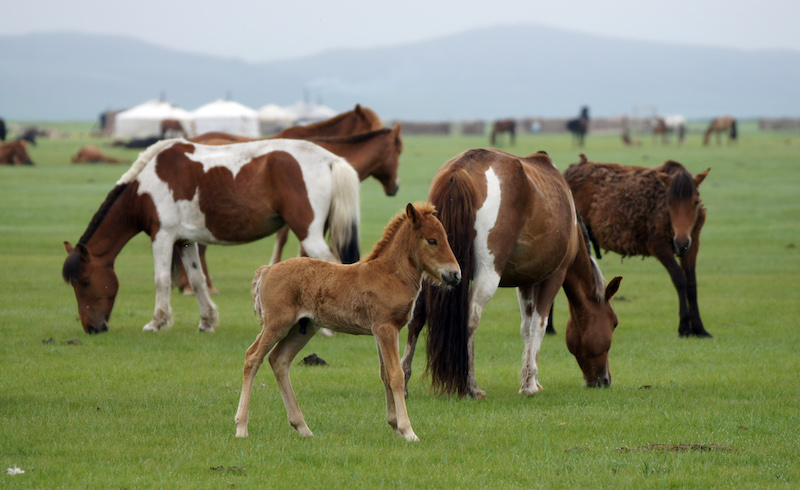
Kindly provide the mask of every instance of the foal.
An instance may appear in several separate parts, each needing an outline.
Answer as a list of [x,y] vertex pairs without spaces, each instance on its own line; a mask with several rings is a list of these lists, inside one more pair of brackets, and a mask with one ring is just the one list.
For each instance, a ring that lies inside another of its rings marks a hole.
[[297,402],[289,377],[292,360],[322,326],[350,334],[376,336],[382,379],[385,385],[388,423],[396,433],[409,441],[419,441],[411,426],[404,399],[404,375],[400,365],[399,346],[399,332],[411,317],[414,302],[420,290],[423,276],[427,276],[435,282],[453,286],[461,280],[461,270],[449,245],[447,236],[430,203],[409,204],[387,226],[381,239],[367,258],[355,264],[342,265],[304,257],[294,258],[269,266],[263,266],[256,271],[252,289],[254,309],[262,324],[262,331],[246,352],[242,390],[235,420],[237,437],[247,437],[248,412],[253,381],[260,365],[267,354],[283,399],[290,424],[304,437],[312,436]]

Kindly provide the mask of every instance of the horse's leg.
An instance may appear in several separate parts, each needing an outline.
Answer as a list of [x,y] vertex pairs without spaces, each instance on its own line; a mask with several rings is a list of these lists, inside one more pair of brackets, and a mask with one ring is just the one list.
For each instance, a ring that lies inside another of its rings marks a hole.
[[478,388],[476,378],[474,366],[474,339],[484,307],[495,293],[499,285],[500,277],[494,270],[480,269],[475,273],[470,294],[468,332],[468,347],[469,363],[467,387],[468,394],[475,398],[485,398],[486,395],[484,391]]
[[178,247],[180,254],[183,267],[187,274],[189,282],[196,295],[201,314],[201,321],[197,331],[213,332],[219,321],[218,311],[216,306],[212,301],[210,297],[207,282],[200,263],[199,249],[197,243],[191,243],[187,245]]
[[679,266],[670,249],[666,250],[659,250],[653,254],[659,260],[669,273],[674,286],[677,292],[679,301],[679,336],[683,337],[690,336],[692,332],[691,325],[691,320],[689,312],[687,297],[687,278],[683,269]]
[[286,409],[289,422],[296,431],[303,437],[310,437],[314,436],[306,423],[291,383],[289,372],[293,359],[306,345],[317,331],[319,327],[308,322],[302,329],[300,324],[296,325],[289,331],[288,335],[279,341],[269,355],[269,361],[276,379]]
[[547,324],[545,333],[549,335],[554,335],[557,333],[554,327],[554,323],[553,321],[554,315],[553,311],[555,307],[551,306],[550,311],[548,315]]
[[534,286],[521,287],[517,290],[522,319],[521,330],[527,324],[528,330],[527,337],[523,332],[523,339],[526,343],[523,355],[523,364],[520,376],[521,382],[520,394],[533,395],[543,389],[538,379],[538,359],[547,324],[547,312],[551,311],[554,299],[564,280],[565,271],[556,271],[544,281]]
[[405,381],[405,396],[408,397],[408,382],[412,373],[412,363],[419,335],[426,322],[426,303],[425,301],[427,285],[423,285],[423,288],[420,292],[415,303],[412,317],[408,327],[408,334],[406,347],[401,361],[401,365],[404,373]]
[[143,327],[143,331],[157,331],[169,329],[172,325],[172,313],[170,303],[170,295],[172,283],[171,276],[171,264],[173,253],[174,239],[162,231],[156,234],[155,238],[152,243],[153,254],[154,258],[154,279],[156,291],[156,302],[153,319],[148,324]]
[[[205,257],[207,245],[203,244],[198,244],[200,263],[205,277],[205,281],[209,291],[209,294],[218,294],[219,291],[214,287],[210,276],[208,272],[206,259]],[[195,294],[188,278],[185,266],[181,263],[181,275],[178,288],[184,295],[191,295]]]
[[701,319],[697,299],[696,259],[699,249],[699,233],[694,237],[691,248],[680,259],[681,267],[686,275],[686,288],[687,304],[691,320],[691,330],[690,334],[699,337],[713,337],[705,328]]
[[289,226],[285,226],[276,233],[275,237],[275,243],[273,255],[270,261],[270,265],[273,265],[281,261],[282,252],[285,245],[288,239],[289,230]]
[[384,324],[373,328],[373,334],[376,338],[378,346],[381,365],[381,374],[386,390],[387,412],[387,421],[393,428],[396,434],[403,436],[407,441],[419,441],[411,426],[405,402],[404,388],[405,382],[400,362],[399,347],[399,327],[389,324]]

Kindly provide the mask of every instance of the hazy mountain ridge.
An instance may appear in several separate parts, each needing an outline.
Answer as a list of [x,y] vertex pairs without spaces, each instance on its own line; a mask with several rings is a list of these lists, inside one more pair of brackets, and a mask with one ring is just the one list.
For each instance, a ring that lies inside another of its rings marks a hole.
[[52,33],[0,37],[0,91],[3,95],[0,115],[8,119],[91,119],[106,108],[125,108],[162,95],[189,111],[214,99],[230,96],[235,100],[255,108],[270,103],[288,105],[308,95],[313,102],[322,102],[338,110],[347,110],[357,102],[376,109],[382,117],[425,120],[491,118],[513,116],[571,116],[587,103],[595,116],[630,113],[635,106],[656,105],[661,113],[682,113],[691,118],[729,113],[742,117],[800,115],[800,100],[795,94],[800,82],[800,52],[785,50],[750,51],[632,41],[528,25],[479,29],[427,41],[380,48],[335,50],[304,58],[252,64],[235,58],[221,58],[171,50],[131,38],[70,33]]

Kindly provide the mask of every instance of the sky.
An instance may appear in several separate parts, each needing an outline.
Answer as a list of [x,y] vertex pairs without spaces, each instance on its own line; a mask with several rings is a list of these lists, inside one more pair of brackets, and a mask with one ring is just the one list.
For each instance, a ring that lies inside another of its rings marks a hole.
[[660,1],[638,0],[405,0],[395,1],[369,0],[288,0],[281,1],[157,0],[23,0],[3,3],[0,36],[59,31],[120,35],[147,41],[160,46],[187,52],[241,59],[250,62],[297,58],[343,48],[373,48],[428,40],[477,28],[508,24],[534,24],[626,39],[753,50],[778,48],[800,51],[800,0],[678,0]]

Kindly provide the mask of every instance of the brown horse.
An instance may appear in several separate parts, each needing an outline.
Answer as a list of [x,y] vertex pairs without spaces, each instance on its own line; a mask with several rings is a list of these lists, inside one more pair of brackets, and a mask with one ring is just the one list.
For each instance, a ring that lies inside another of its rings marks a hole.
[[0,143],[0,164],[21,165],[32,165],[34,164],[27,152],[27,142],[24,140],[16,140],[3,143]]
[[182,137],[186,137],[187,135],[182,124],[178,119],[173,119],[169,118],[161,120],[160,125],[160,133],[162,139],[169,138]]
[[104,154],[99,148],[93,145],[84,145],[78,152],[78,153],[71,158],[72,163],[123,163],[121,160]]
[[570,317],[566,327],[567,346],[578,362],[588,386],[608,386],[611,382],[608,354],[617,318],[608,302],[618,289],[622,277],[616,277],[606,287],[600,269],[588,253],[583,233],[567,184],[545,152],[539,152],[527,157],[518,157],[498,150],[472,149],[459,155],[444,164],[432,181],[428,198],[436,205],[451,245],[461,267],[464,280],[458,287],[445,290],[426,286],[415,307],[403,360],[404,372],[408,381],[418,334],[428,321],[428,366],[435,390],[480,398],[486,395],[477,385],[474,367],[474,338],[483,309],[499,287],[516,287],[521,311],[521,333],[525,344],[521,377],[520,394],[534,394],[542,389],[538,379],[538,355],[553,301],[562,285],[569,302]]
[[381,239],[367,258],[356,264],[338,265],[302,257],[258,269],[254,277],[252,292],[255,311],[261,322],[262,330],[246,353],[241,396],[235,418],[237,437],[248,437],[248,414],[253,381],[267,353],[281,393],[290,423],[303,438],[313,436],[305,421],[289,379],[289,369],[294,358],[321,326],[356,335],[373,335],[377,340],[382,379],[385,387],[388,423],[396,433],[409,441],[419,441],[410,424],[404,397],[404,380],[399,358],[399,333],[411,315],[414,301],[420,290],[422,278],[427,277],[438,283],[453,285],[460,281],[461,273],[441,223],[436,219],[434,207],[428,203],[410,204],[388,224]]
[[[595,245],[595,250],[599,258],[599,247],[614,251],[624,256],[654,256],[665,266],[678,293],[680,310],[679,336],[710,337],[701,320],[697,302],[696,262],[700,241],[700,233],[706,217],[706,211],[700,200],[698,188],[708,174],[709,169],[693,177],[680,163],[670,161],[653,168],[589,162],[581,153],[581,162],[571,165],[565,172],[565,177],[572,190],[576,205],[583,218]],[[675,259],[676,253],[680,259],[680,266]]]
[[716,138],[719,146],[721,143],[721,135],[723,132],[727,132],[729,136],[729,142],[736,142],[738,135],[736,119],[730,116],[722,116],[724,117],[719,117],[712,120],[704,135],[703,144],[708,145],[712,133],[716,133]]
[[288,128],[273,136],[279,138],[302,139],[309,137],[342,136],[360,133],[366,131],[381,129],[384,126],[380,119],[374,111],[357,103],[354,109],[343,113],[326,120],[302,126],[296,126]]
[[509,133],[510,141],[511,146],[515,143],[516,129],[516,120],[512,119],[495,120],[490,138],[490,144],[495,145],[497,140],[497,136],[502,133]]
[[[331,261],[354,262],[358,260],[359,184],[357,174],[345,160],[309,142],[298,140],[271,140],[223,146],[206,146],[175,139],[160,142],[145,150],[117,183],[75,247],[65,242],[68,255],[61,274],[75,289],[81,322],[86,333],[105,332],[118,288],[118,281],[113,267],[115,258],[130,239],[143,230],[151,237],[155,265],[156,305],[153,320],[144,327],[144,331],[157,331],[171,327],[170,286],[170,264],[179,256],[187,270],[201,310],[200,331],[213,331],[218,322],[217,310],[210,297],[199,261],[197,243],[234,244],[251,242],[269,235],[286,225],[294,232],[309,256]],[[323,234],[327,223],[330,227],[334,250],[329,249]]]

